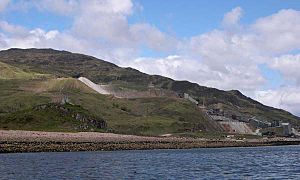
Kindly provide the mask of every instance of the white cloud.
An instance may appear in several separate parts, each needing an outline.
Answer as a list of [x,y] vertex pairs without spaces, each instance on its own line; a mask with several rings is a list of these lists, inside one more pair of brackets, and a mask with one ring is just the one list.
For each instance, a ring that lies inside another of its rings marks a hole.
[[235,89],[242,89],[246,91],[253,91],[259,86],[263,84],[265,80],[261,75],[258,68],[256,66],[228,65],[225,66],[226,71],[224,72],[212,69],[211,66],[205,64],[199,61],[183,57],[176,55],[163,58],[138,58],[131,62],[126,62],[127,67],[129,63],[129,65],[142,71],[152,74],[157,74],[162,75],[173,78],[177,80],[189,80],[206,86],[215,87],[228,90]]
[[42,11],[45,10],[50,11],[63,15],[69,15],[75,13],[76,10],[78,10],[78,5],[79,5],[77,0],[34,0],[33,2],[36,7],[40,10]]
[[[18,5],[22,5],[28,8],[36,7],[38,10],[51,12],[66,16],[75,15],[82,12],[87,13],[97,13],[101,14],[105,13],[110,14],[117,14],[119,13],[128,15],[132,13],[133,4],[131,0],[76,0],[33,0],[29,1],[20,1],[15,3]],[[20,8],[22,7],[17,7]]]
[[90,0],[89,2],[83,1],[81,1],[82,10],[86,13],[90,12],[94,13],[96,12],[100,13],[115,14],[119,14],[128,15],[132,13],[133,4],[131,0],[104,0],[100,1],[96,0]]
[[258,54],[255,44],[252,43],[254,38],[252,34],[238,34],[230,33],[226,31],[214,30],[214,31],[196,36],[191,38],[189,46],[190,46],[190,52],[201,57],[205,61],[208,63],[213,63],[216,68],[219,66],[223,67],[228,64],[242,64],[246,65],[247,64],[252,63]]
[[257,91],[255,93],[255,99],[256,99],[261,102],[270,106],[282,109],[286,109],[295,114],[300,115],[300,108],[299,110],[300,102],[300,90],[299,92],[300,87],[286,87],[275,90],[273,90]]
[[279,57],[274,58],[274,59],[271,64],[270,62],[270,67],[271,67],[279,71],[287,80],[288,81],[292,81],[296,83],[296,85],[300,85],[300,70],[299,72],[300,66],[300,54],[296,54],[298,55],[283,55]]
[[171,49],[176,42],[175,38],[172,37],[160,31],[156,27],[146,23],[138,23],[130,25],[127,19],[132,12],[133,7],[133,3],[129,0],[114,0],[112,1],[90,1],[87,3],[82,3],[81,12],[77,14],[74,23],[73,30],[80,35],[87,36],[93,38],[98,38],[102,41],[106,43],[112,44],[115,46],[122,46],[127,48],[130,47],[135,49],[140,46],[145,46],[152,49],[157,50],[166,50]]
[[39,28],[31,30],[27,30],[22,28],[21,29],[22,31],[18,30],[21,28],[19,26],[16,26],[10,25],[7,23],[3,23],[6,24],[8,26],[7,30],[17,35],[13,36],[2,34],[2,38],[1,38],[4,43],[6,47],[2,47],[4,48],[15,47],[23,48],[32,47],[37,47],[37,44],[43,40],[41,39],[46,39],[47,35],[49,37],[50,33],[54,33],[50,31],[49,34],[40,29]]
[[[7,47],[44,47],[48,46],[54,48],[60,48],[73,51],[77,51],[108,59],[117,63],[123,59],[127,59],[138,56],[139,51],[139,47],[143,47],[161,51],[172,49],[173,45],[177,42],[174,38],[161,31],[154,26],[145,23],[129,25],[127,17],[133,13],[134,5],[131,0],[91,0],[87,1],[81,0],[42,0],[40,1],[24,1],[16,2],[18,7],[36,8],[41,11],[47,11],[61,15],[71,17],[73,21],[72,28],[59,32],[55,30],[50,34],[53,38],[48,39],[40,33],[33,33],[37,29],[28,29],[2,22],[2,27],[6,32],[19,31],[24,30],[24,43],[22,46],[22,40],[13,36],[8,36],[8,34],[3,34],[4,39],[2,40]],[[69,42],[75,42],[80,44],[69,45]],[[44,31],[42,34],[49,33]],[[60,41],[55,42],[58,38]]]
[[127,21],[127,17],[131,12],[132,6],[132,2],[129,0],[125,0],[121,2],[119,0],[115,0],[109,1],[110,0],[100,1],[92,0],[90,1],[81,1],[79,10],[76,14],[74,19],[74,23],[73,30],[77,32],[82,35],[93,37],[97,37],[104,38],[107,40],[114,42],[119,41],[124,41],[124,39],[128,37],[128,32],[129,26]]
[[21,35],[26,34],[27,30],[27,29],[21,26],[9,24],[8,22],[4,21],[0,21],[0,30],[6,33],[8,33],[14,35]]
[[140,42],[141,44],[145,44],[152,49],[160,51],[166,51],[174,49],[176,49],[179,42],[173,37],[166,34],[162,32],[154,26],[145,23],[141,23],[139,24],[135,24],[130,27],[130,31],[132,38],[132,40],[136,42]]
[[225,28],[229,29],[236,28],[239,26],[239,21],[243,14],[243,11],[241,7],[237,7],[233,9],[229,12],[225,14],[223,19],[222,24]]
[[0,12],[4,11],[9,4],[10,2],[10,0],[1,0],[0,3]]
[[127,18],[133,13],[134,5],[131,0],[101,0],[103,1],[93,0],[86,1],[80,0],[66,0],[54,1],[45,0],[41,1],[37,1],[36,6],[41,9],[68,16],[72,15],[73,21],[73,26],[68,30],[68,34],[78,39],[83,39],[92,42],[98,42],[96,47],[103,47],[109,51],[107,54],[112,54],[109,59],[119,59],[128,58],[127,52],[130,56],[138,54],[140,46],[160,51],[171,50],[173,45],[177,43],[175,38],[161,31],[154,26],[144,23],[129,24]]
[[277,55],[281,53],[287,53],[292,50],[296,49],[300,49],[300,40],[299,42],[300,36],[300,12],[292,9],[285,9],[287,10],[282,10],[272,15],[258,19],[251,27],[251,29],[257,36],[257,41],[256,43],[261,50],[274,55]]

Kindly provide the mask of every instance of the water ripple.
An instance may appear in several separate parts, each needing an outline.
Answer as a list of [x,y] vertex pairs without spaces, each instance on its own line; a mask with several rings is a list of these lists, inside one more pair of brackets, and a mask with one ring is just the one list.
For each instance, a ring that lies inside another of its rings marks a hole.
[[56,153],[32,153],[0,154],[0,179],[84,179],[300,179],[300,146],[283,146],[281,147],[232,148],[204,149],[180,150],[158,150],[136,151],[93,152],[78,152]]

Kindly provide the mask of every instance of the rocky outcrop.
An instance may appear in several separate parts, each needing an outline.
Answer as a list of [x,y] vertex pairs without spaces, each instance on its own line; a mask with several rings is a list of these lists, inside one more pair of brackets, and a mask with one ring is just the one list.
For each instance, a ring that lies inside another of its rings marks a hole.
[[88,111],[77,105],[65,104],[64,105],[53,103],[48,103],[50,104],[45,104],[33,107],[35,111],[39,111],[54,110],[59,113],[63,116],[67,118],[70,118],[80,122],[76,130],[92,130],[96,128],[97,129],[105,129],[107,126],[106,121],[99,117],[94,117],[96,116],[89,115]]

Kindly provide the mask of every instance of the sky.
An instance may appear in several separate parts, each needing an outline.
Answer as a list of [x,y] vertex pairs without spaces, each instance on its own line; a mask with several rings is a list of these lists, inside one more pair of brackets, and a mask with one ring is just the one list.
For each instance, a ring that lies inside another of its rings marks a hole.
[[42,0],[0,0],[0,50],[16,47],[21,48],[51,48],[87,54],[112,62],[123,67],[132,67],[150,74],[157,74],[170,77],[177,80],[187,80],[206,86],[227,90],[237,89],[246,95],[264,104],[287,110],[299,116],[300,114],[300,0],[247,0],[243,1],[233,0],[220,1],[216,0],[203,1],[195,0],[184,1],[180,0]]

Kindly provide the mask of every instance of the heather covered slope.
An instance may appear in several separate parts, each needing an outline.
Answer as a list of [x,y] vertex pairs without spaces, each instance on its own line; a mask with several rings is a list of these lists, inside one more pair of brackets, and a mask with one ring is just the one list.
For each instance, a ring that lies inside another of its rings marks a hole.
[[[300,125],[300,119],[286,111],[266,106],[245,96],[238,91],[224,91],[213,88],[204,87],[197,84],[186,81],[175,81],[169,78],[155,75],[148,75],[131,68],[122,68],[110,63],[90,56],[62,51],[47,49],[11,49],[0,52],[0,62],[19,69],[25,72],[29,72],[41,74],[50,74],[57,78],[70,78],[85,77],[98,84],[108,84],[117,90],[126,90],[147,91],[150,84],[156,88],[171,91],[179,95],[183,93],[188,93],[200,102],[204,101],[206,106],[213,108],[220,103],[224,109],[238,115],[249,117],[255,116],[261,119],[271,122],[275,120],[280,121],[290,122],[295,125]],[[207,131],[219,131],[219,127],[206,120],[199,109],[195,109],[194,105],[179,98],[169,97],[135,98],[129,100],[113,98],[112,96],[105,96],[86,89],[87,86],[77,88],[78,85],[71,86],[67,83],[58,83],[58,79],[49,78],[47,81],[31,80],[20,82],[16,80],[1,80],[2,90],[6,86],[14,86],[16,92],[22,96],[31,96],[33,104],[44,103],[45,99],[50,102],[58,96],[66,95],[70,98],[72,103],[79,105],[92,112],[98,114],[106,120],[108,125],[108,131],[123,133],[146,134],[152,134],[188,132],[196,130]],[[39,84],[47,82],[58,88],[54,89],[48,88],[42,91],[30,91],[30,86],[45,86]],[[65,88],[62,94],[60,84],[72,88]],[[11,95],[11,97],[3,100],[10,101],[15,98]],[[24,107],[30,107],[31,105],[24,103]],[[70,80],[78,83],[76,79]]]

